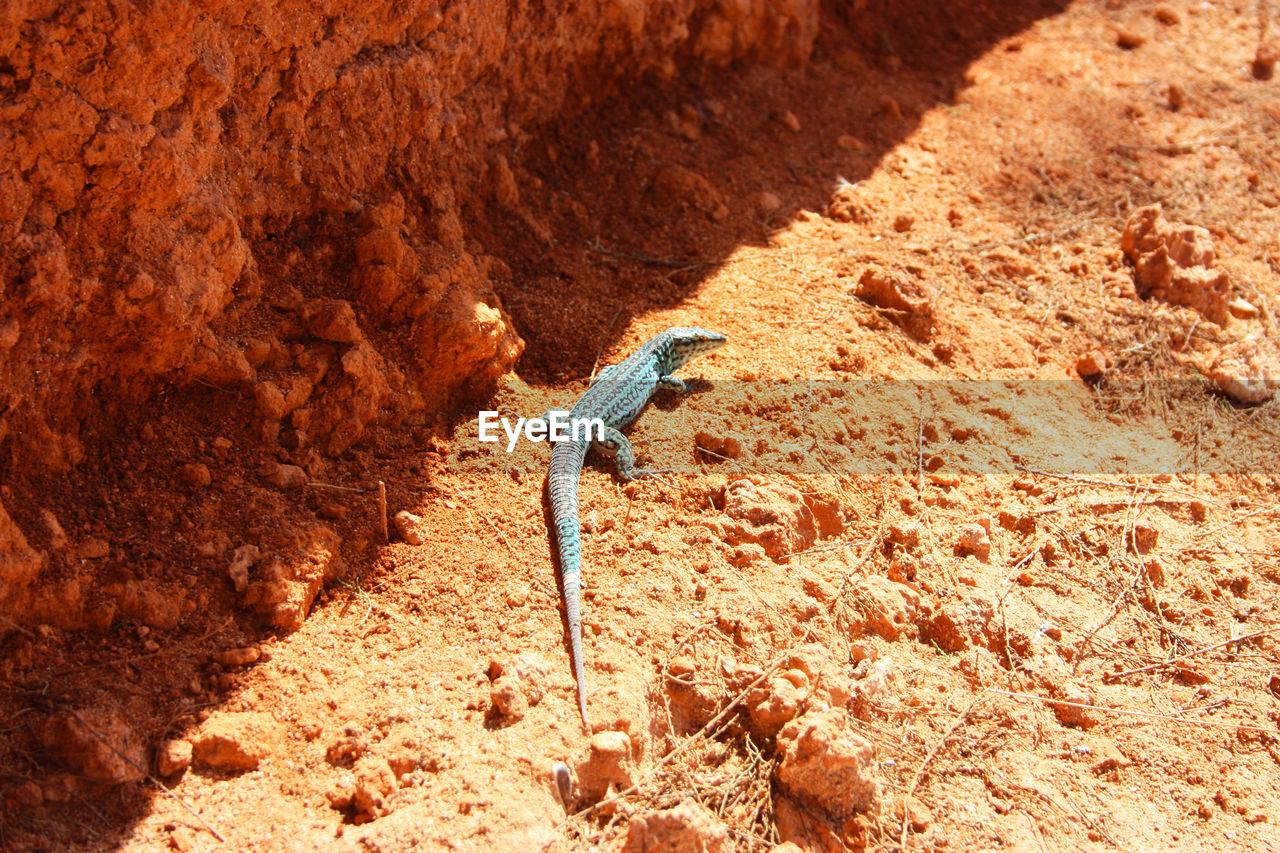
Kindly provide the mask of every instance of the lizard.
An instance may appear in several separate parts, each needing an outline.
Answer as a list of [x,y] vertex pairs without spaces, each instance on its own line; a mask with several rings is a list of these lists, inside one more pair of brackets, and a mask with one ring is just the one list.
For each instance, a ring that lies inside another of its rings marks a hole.
[[560,575],[570,639],[571,661],[576,679],[578,704],[584,727],[589,730],[581,634],[581,532],[579,516],[579,483],[586,453],[591,446],[614,460],[618,477],[627,481],[656,473],[635,467],[634,450],[620,429],[636,419],[659,386],[683,393],[688,386],[671,374],[693,357],[722,346],[728,339],[722,334],[697,327],[669,328],[648,339],[637,351],[618,364],[603,368],[569,412],[569,419],[598,418],[604,423],[603,439],[558,441],[553,446],[547,482],[560,564]]

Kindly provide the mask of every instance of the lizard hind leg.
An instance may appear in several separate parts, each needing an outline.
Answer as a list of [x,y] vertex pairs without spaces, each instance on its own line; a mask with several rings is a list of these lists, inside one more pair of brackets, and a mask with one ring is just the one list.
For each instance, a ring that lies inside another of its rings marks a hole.
[[669,486],[673,485],[657,475],[668,471],[637,468],[635,464],[634,451],[630,442],[621,432],[612,428],[605,428],[604,440],[595,443],[596,448],[605,455],[611,457],[614,461],[618,477],[626,482],[647,477],[652,477]]
[[615,428],[606,426],[603,433],[603,439],[594,442],[594,446],[599,452],[613,460],[619,477],[625,480],[634,479],[643,472],[635,467],[634,451],[630,442],[625,435]]

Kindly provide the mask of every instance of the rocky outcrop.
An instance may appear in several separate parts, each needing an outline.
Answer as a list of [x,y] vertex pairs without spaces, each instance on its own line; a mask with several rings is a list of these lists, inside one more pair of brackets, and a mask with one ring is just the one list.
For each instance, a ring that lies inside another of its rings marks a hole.
[[[519,208],[518,166],[497,153],[528,138],[525,127],[605,97],[621,80],[649,73],[673,75],[683,62],[722,64],[742,57],[792,62],[806,58],[817,29],[817,2],[594,2],[562,14],[520,4],[411,2],[374,4],[316,0],[286,10],[233,0],[134,6],[98,2],[72,6],[21,0],[0,13],[0,242],[8,248],[0,261],[0,442],[39,449],[46,464],[66,467],[79,461],[78,428],[111,398],[135,403],[164,382],[202,381],[252,394],[263,418],[311,433],[333,453],[345,450],[383,406],[400,413],[441,403],[454,390],[491,381],[510,367],[523,348],[490,284],[505,269],[488,248],[469,241],[463,210],[492,193],[503,207]],[[403,353],[379,340],[385,330],[412,344]]]

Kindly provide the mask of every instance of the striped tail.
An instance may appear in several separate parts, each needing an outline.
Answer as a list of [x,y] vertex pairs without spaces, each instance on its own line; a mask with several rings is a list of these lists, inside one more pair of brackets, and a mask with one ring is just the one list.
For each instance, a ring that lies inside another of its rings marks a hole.
[[570,637],[572,663],[576,680],[579,707],[584,727],[589,731],[586,706],[586,686],[583,661],[581,633],[581,535],[579,517],[578,487],[587,443],[559,442],[553,448],[548,480],[549,490],[560,560],[560,573]]

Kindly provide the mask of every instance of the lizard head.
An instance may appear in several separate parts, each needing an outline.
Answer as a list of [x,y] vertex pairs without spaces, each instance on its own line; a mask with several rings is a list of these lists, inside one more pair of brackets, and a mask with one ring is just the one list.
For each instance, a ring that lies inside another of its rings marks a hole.
[[666,330],[663,334],[669,338],[668,354],[664,361],[664,373],[668,374],[698,355],[716,349],[728,341],[725,335],[698,327],[677,327]]

